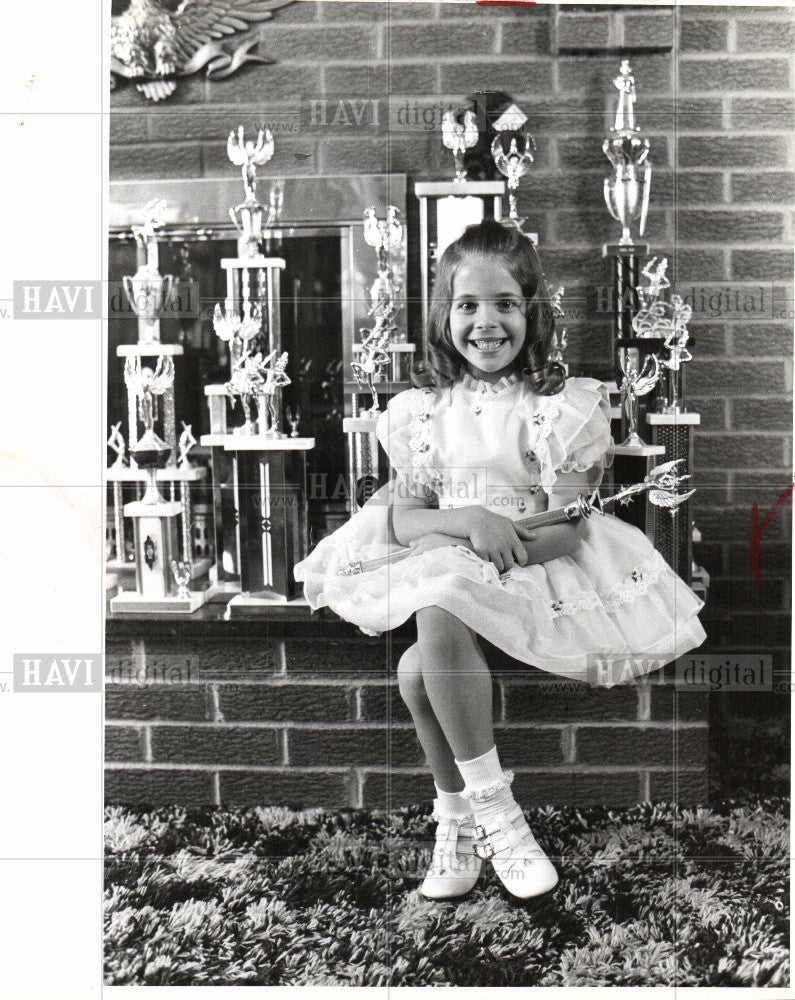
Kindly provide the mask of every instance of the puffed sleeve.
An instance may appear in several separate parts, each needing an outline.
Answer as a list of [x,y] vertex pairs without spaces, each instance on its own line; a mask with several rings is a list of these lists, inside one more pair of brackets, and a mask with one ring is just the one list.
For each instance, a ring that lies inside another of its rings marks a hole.
[[431,419],[434,393],[419,389],[408,389],[390,398],[386,409],[379,415],[376,426],[376,434],[387,455],[396,474],[396,489],[412,497],[425,498],[436,473],[432,466],[431,433]]
[[591,378],[569,378],[562,393],[552,396],[536,397],[532,416],[535,434],[533,447],[541,468],[541,484],[548,493],[556,481],[558,473],[582,472],[596,467],[602,472],[612,459],[608,454],[612,441],[610,430],[610,402],[607,388],[603,383]]

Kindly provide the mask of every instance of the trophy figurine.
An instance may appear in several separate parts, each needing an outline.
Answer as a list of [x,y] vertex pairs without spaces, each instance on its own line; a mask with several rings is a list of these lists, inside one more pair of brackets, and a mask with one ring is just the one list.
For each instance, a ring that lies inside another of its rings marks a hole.
[[188,470],[194,467],[189,458],[189,453],[191,449],[197,442],[192,433],[192,426],[182,421],[183,430],[178,442],[178,468]]
[[658,359],[665,373],[665,387],[662,413],[676,413],[680,412],[681,392],[681,368],[683,363],[693,359],[686,345],[689,339],[688,324],[692,316],[692,307],[676,294],[671,295],[669,302],[662,297],[665,290],[670,288],[670,282],[666,276],[668,261],[663,257],[659,262],[655,256],[643,269],[643,273],[649,284],[638,287],[638,295],[642,305],[632,320],[632,329],[638,338],[662,338],[669,356]]
[[155,199],[144,208],[144,223],[140,226],[133,226],[132,231],[139,249],[139,266],[134,276],[126,275],[122,278],[123,287],[131,307],[138,319],[138,344],[155,344],[160,342],[160,317],[171,299],[173,291],[173,275],[162,276],[158,269],[158,245],[155,230],[164,224],[165,201]]
[[107,441],[108,446],[115,451],[117,456],[111,467],[114,469],[119,469],[125,467],[125,452],[126,448],[124,439],[120,431],[121,421],[112,426],[111,433]]
[[648,394],[653,389],[659,378],[659,361],[655,354],[647,355],[641,368],[637,368],[637,351],[625,351],[620,361],[624,376],[621,387],[622,404],[627,421],[628,435],[621,446],[643,448],[647,445],[638,435],[639,398]]
[[261,374],[262,356],[260,352],[254,355],[246,354],[239,358],[232,370],[230,379],[225,385],[225,391],[231,400],[239,398],[244,412],[245,424],[241,427],[235,429],[235,433],[253,435],[257,433],[257,428],[253,413],[253,403],[254,397],[264,383],[264,379]]
[[360,333],[369,335],[363,340],[359,359],[350,363],[358,384],[371,393],[372,404],[369,411],[360,411],[360,416],[367,417],[377,416],[380,411],[379,403],[374,383],[379,380],[383,366],[390,364],[390,357],[387,352],[389,329],[381,331],[380,335],[376,336],[377,327],[374,331],[361,330]]
[[648,158],[650,147],[648,138],[640,138],[640,128],[635,125],[634,106],[636,98],[635,83],[628,60],[621,62],[620,75],[613,81],[619,92],[619,98],[614,125],[610,128],[610,136],[603,141],[603,151],[613,166],[613,175],[604,180],[604,197],[608,210],[613,218],[621,224],[622,232],[619,242],[620,246],[634,245],[631,229],[631,224],[638,219],[638,235],[644,235],[649,200],[652,167]]
[[[153,430],[155,416],[156,398],[165,395],[174,383],[174,363],[170,356],[158,355],[155,369],[142,367],[140,355],[129,355],[125,361],[124,377],[128,390],[136,400],[138,405],[138,417],[144,426],[144,435],[130,453],[137,460],[139,447],[147,438],[148,446],[156,436]],[[167,450],[167,459],[172,449],[160,441]]]
[[216,303],[213,314],[213,326],[218,337],[229,344],[230,356],[230,370],[234,370],[241,358],[248,354],[250,349],[249,345],[261,332],[262,320],[261,307],[256,303],[246,303],[247,308],[242,319],[233,311],[221,307],[221,303]]
[[257,201],[256,190],[256,167],[263,165],[271,159],[274,149],[272,133],[267,129],[259,131],[256,142],[244,141],[244,130],[241,125],[236,132],[230,131],[227,144],[227,155],[231,162],[242,168],[245,197],[243,202],[228,211],[238,233],[238,254],[240,258],[252,258],[260,255],[260,243],[263,237],[265,228],[271,224],[276,212],[276,206],[272,203],[268,211]]
[[478,131],[475,114],[472,110],[465,110],[463,125],[458,122],[453,111],[448,109],[442,116],[442,137],[444,146],[453,152],[455,164],[455,181],[460,183],[466,181],[466,173],[463,160],[465,151],[475,145],[478,140]]
[[178,588],[176,598],[183,600],[190,600],[190,595],[188,587],[191,577],[191,563],[187,561],[179,561],[172,559],[171,564],[172,575]]
[[269,437],[282,437],[278,430],[278,425],[275,400],[277,391],[283,386],[291,384],[291,380],[285,371],[289,353],[283,351],[277,359],[277,352],[273,351],[263,360],[261,368],[265,375],[264,384],[258,391],[257,396],[259,403],[259,418],[260,434]]
[[517,142],[517,137],[514,133],[511,137],[508,151],[504,149],[504,133],[497,134],[492,143],[491,152],[497,169],[506,177],[509,201],[509,219],[519,230],[526,220],[518,216],[517,205],[517,192],[520,179],[526,174],[534,161],[535,145],[533,138],[524,124],[519,131],[524,146],[520,152]]

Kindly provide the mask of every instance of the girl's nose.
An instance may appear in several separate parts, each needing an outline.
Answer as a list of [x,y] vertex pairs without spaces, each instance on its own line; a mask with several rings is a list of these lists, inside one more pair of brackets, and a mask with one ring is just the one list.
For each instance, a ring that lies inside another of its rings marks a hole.
[[493,304],[487,302],[483,302],[479,304],[475,317],[475,324],[478,329],[490,329],[495,328],[498,324],[497,314]]

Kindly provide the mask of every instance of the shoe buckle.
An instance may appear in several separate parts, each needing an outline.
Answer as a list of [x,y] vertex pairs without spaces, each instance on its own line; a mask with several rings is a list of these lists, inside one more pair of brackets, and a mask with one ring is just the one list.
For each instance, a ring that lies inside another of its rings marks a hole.
[[474,837],[473,838],[473,847],[476,854],[483,859],[489,860],[495,853],[493,846],[483,826],[477,823],[473,828]]

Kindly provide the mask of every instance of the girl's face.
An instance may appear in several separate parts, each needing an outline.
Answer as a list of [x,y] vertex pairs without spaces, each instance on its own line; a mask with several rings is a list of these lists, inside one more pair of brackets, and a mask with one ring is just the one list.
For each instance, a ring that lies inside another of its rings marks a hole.
[[498,258],[477,256],[464,259],[454,276],[449,324],[453,344],[462,357],[471,376],[493,383],[513,371],[526,337],[526,306],[521,287]]

